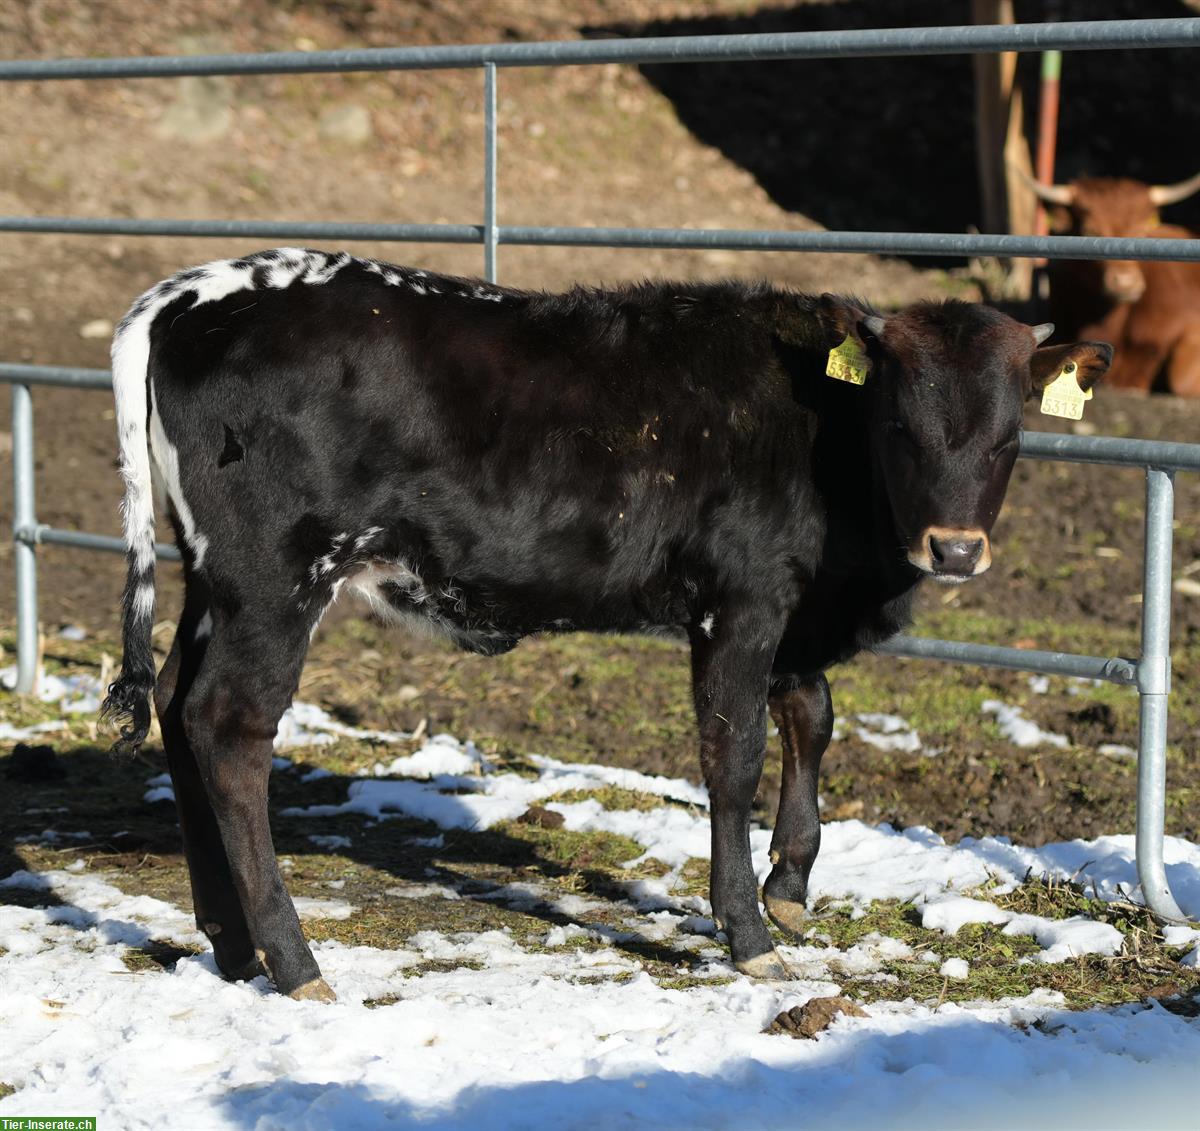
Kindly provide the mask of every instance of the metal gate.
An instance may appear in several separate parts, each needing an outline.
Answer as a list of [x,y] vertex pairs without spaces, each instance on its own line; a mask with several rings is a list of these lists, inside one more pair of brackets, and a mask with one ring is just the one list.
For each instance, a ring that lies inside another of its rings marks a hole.
[[[501,226],[498,221],[497,81],[499,68],[513,67],[971,54],[1005,51],[1200,47],[1200,18],[1095,21],[1032,25],[998,25],[254,54],[0,62],[0,81],[251,75],[482,68],[485,93],[483,224],[410,224],[102,219],[67,217],[0,217],[0,232],[334,240],[482,244],[485,276],[496,282],[499,244],[648,248],[860,252],[909,255],[1200,261],[1200,240],[869,232],[662,229]],[[1140,697],[1136,842],[1138,876],[1146,904],[1161,921],[1185,920],[1169,888],[1163,860],[1167,718],[1170,687],[1170,617],[1174,472],[1200,470],[1200,445],[1033,432],[1022,435],[1020,454],[1026,458],[1140,467],[1147,474],[1141,655],[1135,660],[897,636],[879,650],[891,654],[1102,680],[1135,687]],[[38,384],[112,390],[110,374],[100,370],[0,363],[0,379],[13,386],[14,549],[16,568],[18,692],[31,691],[37,667],[37,544],[56,544],[123,553],[121,538],[52,528],[36,520],[31,386]],[[175,548],[158,544],[159,557],[178,558]]]

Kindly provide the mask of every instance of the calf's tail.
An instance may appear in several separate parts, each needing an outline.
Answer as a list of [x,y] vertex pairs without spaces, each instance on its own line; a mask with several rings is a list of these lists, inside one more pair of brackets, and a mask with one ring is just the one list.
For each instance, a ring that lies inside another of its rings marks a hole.
[[126,489],[121,508],[127,553],[127,574],[123,597],[123,654],[120,675],[109,687],[102,708],[103,717],[119,726],[119,736],[113,747],[114,754],[135,754],[151,728],[150,701],[156,677],[151,637],[155,610],[155,525],[148,432],[150,410],[149,371],[149,318],[132,313],[115,332],[112,349],[112,369],[120,454],[120,468]]

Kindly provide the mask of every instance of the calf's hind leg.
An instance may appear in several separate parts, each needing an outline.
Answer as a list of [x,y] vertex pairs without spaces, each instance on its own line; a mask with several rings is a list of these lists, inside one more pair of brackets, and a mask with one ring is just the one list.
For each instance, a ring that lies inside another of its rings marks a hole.
[[269,827],[268,790],[273,740],[279,720],[295,693],[307,645],[310,622],[283,606],[215,616],[212,636],[202,665],[184,706],[183,721],[220,830],[234,884],[257,953],[279,990],[297,999],[335,1000],[304,938],[294,906],[279,871]]
[[246,979],[265,972],[258,960],[231,873],[220,831],[183,725],[183,708],[206,652],[211,616],[208,611],[208,592],[203,580],[189,574],[184,609],[169,656],[160,673],[155,688],[155,701],[174,790],[185,854],[187,859],[197,926],[210,938],[218,968],[228,979]]
[[768,700],[771,715],[779,730],[783,747],[783,765],[780,801],[771,848],[773,868],[764,885],[764,903],[771,920],[781,928],[798,935],[803,930],[808,879],[820,845],[820,822],[818,806],[818,775],[821,758],[831,738],[834,718],[828,683],[823,674],[807,681],[778,677],[773,680]]
[[766,737],[766,695],[775,638],[772,624],[748,613],[738,617],[736,610],[723,609],[716,636],[711,641],[697,631],[692,638],[693,690],[701,743],[701,761],[710,796],[712,848],[710,895],[714,919],[727,936],[734,965],[744,973],[765,978],[788,978],[792,974],[775,949],[760,913],[749,839],[749,814],[762,771]]

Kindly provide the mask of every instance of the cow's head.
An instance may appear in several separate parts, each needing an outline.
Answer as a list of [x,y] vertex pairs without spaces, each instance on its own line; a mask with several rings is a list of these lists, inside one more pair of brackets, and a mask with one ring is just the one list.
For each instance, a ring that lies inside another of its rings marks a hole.
[[991,563],[990,531],[998,514],[1017,454],[1024,404],[1073,362],[1079,387],[1086,392],[1104,375],[1112,359],[1112,347],[1095,341],[1041,348],[1053,325],[1028,326],[988,307],[956,301],[918,304],[886,318],[868,313],[842,297],[824,295],[820,313],[833,338],[850,337],[870,359],[871,372],[863,389],[876,467],[885,488],[899,542],[896,551],[925,574],[945,583],[959,583],[986,571]]
[[[1083,177],[1066,184],[1047,185],[1027,177],[1026,181],[1039,199],[1049,206],[1048,216],[1051,227],[1056,233],[1100,237],[1133,238],[1152,236],[1159,223],[1159,208],[1180,201],[1200,190],[1200,173],[1175,185],[1151,185],[1127,178]],[[1092,265],[1097,290],[1113,303],[1131,303],[1137,301],[1145,290],[1145,279],[1140,263],[1133,261],[1098,261]]]

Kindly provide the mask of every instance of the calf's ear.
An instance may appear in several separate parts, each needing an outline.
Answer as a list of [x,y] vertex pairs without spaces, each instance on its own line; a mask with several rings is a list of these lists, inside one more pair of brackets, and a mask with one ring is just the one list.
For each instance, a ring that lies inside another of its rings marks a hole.
[[1111,345],[1101,342],[1083,342],[1067,345],[1060,345],[1040,348],[1035,351],[1030,362],[1030,371],[1032,380],[1029,397],[1040,395],[1046,385],[1057,377],[1066,365],[1073,362],[1076,366],[1076,380],[1081,390],[1087,392],[1105,375],[1112,361],[1113,349]]

